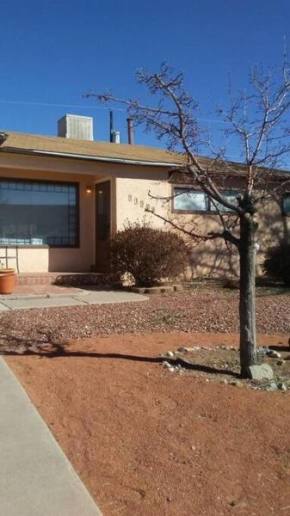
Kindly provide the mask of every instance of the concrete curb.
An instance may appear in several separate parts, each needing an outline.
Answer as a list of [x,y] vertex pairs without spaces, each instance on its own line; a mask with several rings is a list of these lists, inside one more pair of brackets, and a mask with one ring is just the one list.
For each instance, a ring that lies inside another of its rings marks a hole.
[[30,294],[24,295],[20,294],[14,295],[15,294],[7,295],[0,295],[0,302],[5,301],[22,300],[39,299],[56,298],[69,297],[86,295],[90,294],[90,291],[87,291],[79,289],[81,291],[73,294],[66,293],[66,294],[34,294]]

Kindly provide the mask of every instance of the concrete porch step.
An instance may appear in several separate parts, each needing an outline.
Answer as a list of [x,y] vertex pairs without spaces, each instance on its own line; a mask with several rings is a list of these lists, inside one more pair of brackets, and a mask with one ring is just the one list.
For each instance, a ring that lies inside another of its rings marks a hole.
[[59,285],[80,286],[84,285],[107,286],[111,286],[116,284],[118,279],[116,275],[104,273],[88,272],[53,272],[51,273],[20,273],[16,275],[16,286],[45,285]]

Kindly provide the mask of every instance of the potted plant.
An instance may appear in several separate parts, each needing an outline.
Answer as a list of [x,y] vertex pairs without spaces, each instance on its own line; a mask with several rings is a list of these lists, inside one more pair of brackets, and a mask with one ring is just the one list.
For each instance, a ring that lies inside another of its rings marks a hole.
[[12,294],[14,290],[15,284],[15,269],[11,268],[5,268],[3,263],[0,260],[0,294]]

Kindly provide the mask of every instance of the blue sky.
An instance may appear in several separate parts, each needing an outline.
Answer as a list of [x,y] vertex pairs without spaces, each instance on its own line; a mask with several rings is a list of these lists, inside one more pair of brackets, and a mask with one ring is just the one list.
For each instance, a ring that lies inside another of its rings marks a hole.
[[[290,4],[289,0],[169,0],[126,0],[122,2],[115,0],[11,0],[0,0],[1,12],[0,23],[1,35],[0,128],[28,133],[56,135],[56,120],[66,113],[81,114],[94,117],[94,135],[96,140],[107,140],[109,133],[109,112],[92,100],[85,100],[80,96],[92,88],[96,91],[103,91],[108,88],[120,96],[129,97],[142,96],[142,90],[135,84],[134,73],[137,68],[156,69],[161,61],[166,60],[175,67],[184,71],[188,88],[199,102],[202,108],[200,116],[209,120],[216,134],[221,127],[210,112],[216,102],[224,102],[226,98],[229,73],[235,87],[246,86],[249,66],[262,63],[271,66],[281,63],[284,36],[290,45]],[[115,110],[115,128],[122,132],[122,141],[126,143],[125,112]],[[154,144],[154,138],[138,129],[134,140],[140,144]]]

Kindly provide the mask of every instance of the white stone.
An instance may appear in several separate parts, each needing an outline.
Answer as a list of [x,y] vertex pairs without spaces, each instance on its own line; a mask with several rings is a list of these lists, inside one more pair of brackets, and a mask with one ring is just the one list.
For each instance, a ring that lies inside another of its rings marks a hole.
[[272,380],[274,376],[273,370],[272,369],[270,365],[266,364],[263,364],[259,365],[254,365],[249,367],[248,369],[250,376],[250,378],[257,381],[266,380]]
[[245,387],[244,386],[244,384],[239,380],[233,380],[229,382],[230,384],[231,385],[241,388]]
[[278,384],[278,389],[283,391],[287,391],[288,390],[286,384],[282,382]]
[[270,384],[266,386],[265,390],[269,392],[276,391],[278,388],[277,384],[275,382],[271,382]]
[[281,354],[274,350],[271,350],[267,351],[266,355],[267,353],[267,357],[268,356],[275,358],[281,358]]

